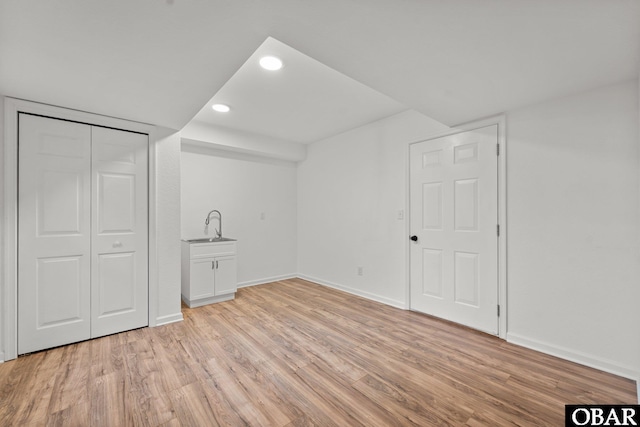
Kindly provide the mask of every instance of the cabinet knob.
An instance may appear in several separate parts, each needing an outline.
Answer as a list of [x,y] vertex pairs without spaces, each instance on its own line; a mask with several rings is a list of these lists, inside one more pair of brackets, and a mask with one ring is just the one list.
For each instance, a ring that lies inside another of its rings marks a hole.
[[410,240],[414,241],[412,242],[417,242],[418,240],[418,236],[414,235],[410,237]]

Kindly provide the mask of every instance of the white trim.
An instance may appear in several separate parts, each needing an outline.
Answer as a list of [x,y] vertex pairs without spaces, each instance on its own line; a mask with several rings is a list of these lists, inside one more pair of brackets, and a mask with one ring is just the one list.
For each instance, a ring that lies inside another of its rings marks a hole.
[[[406,220],[407,238],[406,249],[409,253],[410,244],[408,238],[410,234],[410,199],[409,195],[410,181],[410,145],[417,143],[452,135],[463,132],[494,125],[498,125],[498,143],[500,147],[500,154],[498,158],[498,223],[500,227],[500,235],[498,239],[498,303],[500,307],[500,316],[498,320],[498,337],[506,340],[508,323],[507,290],[507,183],[506,165],[507,153],[506,126],[506,116],[502,114],[496,116],[458,125],[444,132],[407,144],[406,164],[405,168],[406,172]],[[406,253],[407,274],[406,279],[406,307],[410,309],[411,284],[410,279],[410,254]]]
[[184,320],[183,317],[182,312],[178,312],[180,313],[158,317],[156,318],[156,322],[154,326],[160,326],[173,323],[180,322]]
[[606,372],[633,380],[640,378],[640,372],[630,366],[621,365],[613,361],[602,358],[594,357],[588,354],[572,350],[568,348],[545,342],[513,333],[507,333],[507,342],[514,344],[567,360],[573,362]]
[[157,133],[155,127],[149,131],[148,168],[148,265],[148,278],[149,282],[148,295],[148,325],[151,327],[161,325],[161,318],[158,318],[159,298],[158,256],[157,237],[158,232],[157,225],[157,191],[156,180],[157,182],[156,168]]
[[296,276],[301,279],[339,290],[358,296],[374,301],[398,308],[402,309],[406,309],[403,301],[395,300],[367,292],[341,285],[317,278],[300,274]]
[[2,293],[2,310],[4,314],[3,322],[3,340],[4,360],[10,360],[17,357],[17,285],[17,219],[16,215],[17,211],[17,116],[18,106],[12,98],[5,98],[5,114],[4,155],[4,221],[3,225],[4,245],[4,277]]
[[[7,97],[5,101],[4,167],[4,253],[4,279],[1,290],[3,296],[0,308],[4,315],[3,322],[4,327],[2,341],[4,345],[4,361],[17,358],[17,191],[18,131],[17,127],[18,113],[22,112],[132,131],[149,134],[149,152],[155,152],[156,135],[155,126],[74,110]],[[158,324],[157,314],[158,302],[157,298],[159,285],[157,273],[157,224],[156,220],[155,167],[155,155],[150,157],[149,178],[149,296],[149,325],[154,326]]]
[[211,304],[232,300],[235,298],[235,292],[233,293],[227,294],[209,297],[197,299],[192,301],[187,298],[182,294],[182,301],[190,308],[195,308]]
[[260,285],[284,280],[291,279],[299,277],[298,275],[294,274],[290,274],[286,275],[282,275],[266,278],[254,280],[242,282],[237,284],[238,288],[248,287]]
[[405,299],[404,306],[407,310],[411,310],[411,260],[410,262],[411,254],[411,247],[408,240],[411,236],[410,207],[410,203],[411,199],[410,194],[411,176],[410,169],[411,157],[410,152],[411,144],[415,143],[415,141],[406,145],[406,150],[404,163],[405,173],[405,213],[404,217],[405,233],[405,256]]

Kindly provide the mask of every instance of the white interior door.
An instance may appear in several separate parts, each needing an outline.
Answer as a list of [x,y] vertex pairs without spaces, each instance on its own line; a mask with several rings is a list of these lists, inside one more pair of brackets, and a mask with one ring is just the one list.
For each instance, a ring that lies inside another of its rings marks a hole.
[[90,288],[86,285],[90,282],[91,195],[91,128],[87,125],[20,114],[19,119],[19,184],[18,205],[19,213],[18,278],[18,354],[26,353],[90,338]]
[[92,245],[92,273],[91,336],[96,337],[148,325],[148,284],[147,157],[148,135],[99,127],[92,127],[92,174],[93,178],[92,207],[93,226]]
[[148,192],[147,187],[148,135],[23,114],[19,115],[18,265],[18,354],[26,353],[148,325]]
[[498,333],[498,225],[497,125],[413,144],[410,149],[410,223],[412,238],[410,253],[411,308],[426,313],[494,334]]

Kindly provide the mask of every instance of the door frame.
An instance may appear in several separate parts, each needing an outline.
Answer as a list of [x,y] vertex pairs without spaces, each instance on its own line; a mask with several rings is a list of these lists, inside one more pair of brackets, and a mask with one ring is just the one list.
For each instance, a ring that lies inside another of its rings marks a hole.
[[158,135],[156,126],[75,110],[6,97],[5,101],[4,158],[4,217],[3,230],[4,242],[3,246],[4,264],[3,284],[0,288],[0,308],[2,312],[0,323],[2,327],[2,340],[0,350],[0,362],[17,358],[17,295],[18,283],[17,279],[18,211],[18,113],[26,113],[106,127],[148,134],[149,138],[148,161],[148,295],[148,323],[149,327],[157,325],[158,299],[159,289],[157,253],[156,164],[155,148]]
[[406,206],[407,218],[405,222],[406,234],[406,287],[405,292],[406,298],[405,302],[407,309],[411,310],[411,283],[410,242],[408,238],[411,234],[410,185],[411,181],[410,166],[410,147],[414,144],[452,135],[497,124],[498,130],[498,142],[499,146],[498,167],[498,222],[500,229],[500,233],[498,237],[498,303],[500,307],[500,315],[498,319],[498,337],[506,340],[508,322],[507,291],[508,293],[507,278],[507,178],[506,172],[507,160],[506,116],[502,114],[484,119],[452,126],[449,130],[430,137],[409,143],[406,148]]

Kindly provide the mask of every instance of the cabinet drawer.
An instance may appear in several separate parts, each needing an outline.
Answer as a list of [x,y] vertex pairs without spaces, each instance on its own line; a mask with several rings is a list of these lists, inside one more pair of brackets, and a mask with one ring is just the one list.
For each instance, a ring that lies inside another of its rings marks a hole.
[[219,255],[234,254],[235,252],[235,242],[231,242],[227,243],[220,243],[210,244],[206,243],[200,244],[190,244],[190,258],[199,258],[215,256]]

